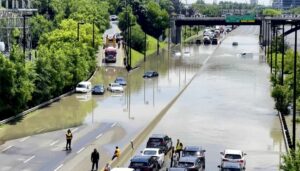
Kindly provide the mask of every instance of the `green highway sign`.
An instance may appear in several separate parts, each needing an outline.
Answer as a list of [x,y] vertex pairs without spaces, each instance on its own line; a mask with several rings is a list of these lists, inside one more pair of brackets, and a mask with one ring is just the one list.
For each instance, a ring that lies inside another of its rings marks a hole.
[[226,16],[225,21],[228,23],[251,23],[255,22],[255,16],[253,15],[228,15],[230,16]]

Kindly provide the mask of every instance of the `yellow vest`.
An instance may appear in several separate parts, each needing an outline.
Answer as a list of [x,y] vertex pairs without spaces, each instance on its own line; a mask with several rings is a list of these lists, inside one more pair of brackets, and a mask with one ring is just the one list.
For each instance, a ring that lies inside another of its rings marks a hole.
[[116,149],[116,153],[117,157],[119,157],[121,153],[120,150],[121,149]]

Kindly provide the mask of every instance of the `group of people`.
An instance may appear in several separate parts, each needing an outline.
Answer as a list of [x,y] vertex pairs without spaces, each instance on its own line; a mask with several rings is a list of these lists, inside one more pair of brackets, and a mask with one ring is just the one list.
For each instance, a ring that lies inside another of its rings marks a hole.
[[[95,167],[96,171],[98,170],[98,164],[100,159],[100,155],[96,148],[95,148],[91,155],[92,169],[92,171],[93,171]],[[71,142],[73,137],[72,133],[70,129],[68,129],[66,135],[66,150],[71,150]],[[118,146],[116,146],[114,153],[111,160],[114,160],[115,158],[119,158],[121,154],[121,152]],[[111,167],[110,169],[110,165],[111,164],[107,163],[104,169],[104,171],[110,171]]]

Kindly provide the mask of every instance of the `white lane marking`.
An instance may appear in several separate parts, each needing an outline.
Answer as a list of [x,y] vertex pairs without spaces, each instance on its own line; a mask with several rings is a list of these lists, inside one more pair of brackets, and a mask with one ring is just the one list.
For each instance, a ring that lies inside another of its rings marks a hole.
[[100,138],[103,134],[102,133],[97,136],[96,135],[96,139]]
[[81,148],[81,149],[76,152],[78,154],[86,148],[84,147]]
[[34,158],[35,158],[35,155],[32,156],[23,162],[23,163],[27,163],[28,162]]
[[78,128],[75,128],[71,131],[74,132],[78,130]]
[[112,124],[111,127],[114,127],[117,123],[116,122]]
[[58,166],[54,171],[57,171],[64,165],[62,164]]
[[57,140],[53,142],[49,145],[52,146],[59,142],[59,140]]
[[10,148],[14,146],[12,145],[11,145],[7,147],[2,150],[2,152],[4,152]]
[[20,142],[24,142],[26,140],[30,138],[30,136],[28,136],[20,140]]

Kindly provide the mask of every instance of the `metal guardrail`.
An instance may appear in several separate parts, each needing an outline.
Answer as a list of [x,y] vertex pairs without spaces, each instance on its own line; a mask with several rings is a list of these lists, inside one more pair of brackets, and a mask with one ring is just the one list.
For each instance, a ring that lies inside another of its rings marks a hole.
[[282,115],[279,111],[278,113],[280,122],[283,135],[285,146],[287,153],[289,153],[291,146],[292,148],[292,143],[288,128],[286,122],[284,115],[283,117]]

